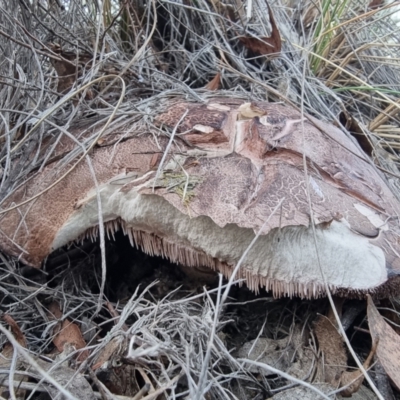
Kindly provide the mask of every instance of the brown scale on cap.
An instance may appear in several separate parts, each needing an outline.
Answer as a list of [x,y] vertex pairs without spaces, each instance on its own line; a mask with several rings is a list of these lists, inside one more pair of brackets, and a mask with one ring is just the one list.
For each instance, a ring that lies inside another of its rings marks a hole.
[[[116,148],[106,140],[90,154],[100,190],[103,217],[107,233],[110,237],[120,228],[129,236],[131,243],[151,255],[159,255],[188,266],[207,266],[228,276],[263,225],[268,222],[241,265],[238,278],[245,278],[248,286],[254,290],[264,286],[278,295],[317,297],[325,293],[326,283],[333,292],[349,295],[376,291],[384,296],[397,289],[400,270],[399,214],[400,206],[383,179],[356,144],[337,128],[308,116],[304,118],[295,110],[282,105],[263,102],[251,103],[236,99],[214,98],[203,104],[174,101],[155,121],[163,129],[177,129],[174,143],[170,148],[162,168],[157,172],[169,139],[144,132],[119,143]],[[31,265],[38,266],[51,251],[79,238],[97,235],[98,215],[96,189],[87,164],[82,162],[63,182],[28,204],[1,215],[0,249]],[[47,187],[66,170],[51,164],[12,195],[3,209],[26,200]],[[315,232],[312,228],[307,190],[309,191]],[[305,175],[303,152],[308,167]]]

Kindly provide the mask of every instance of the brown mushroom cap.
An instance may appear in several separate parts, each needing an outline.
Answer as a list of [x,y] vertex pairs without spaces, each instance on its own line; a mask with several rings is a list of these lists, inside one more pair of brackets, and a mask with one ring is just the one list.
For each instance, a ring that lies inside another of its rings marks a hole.
[[[385,295],[396,288],[400,271],[399,213],[400,206],[384,180],[354,141],[337,128],[309,116],[302,118],[299,112],[282,105],[263,102],[247,103],[243,100],[216,98],[201,104],[175,100],[155,119],[159,126],[177,132],[170,147],[168,137],[142,132],[113,146],[106,141],[91,154],[101,197],[101,210],[108,235],[121,227],[133,243],[149,254],[163,256],[175,262],[190,266],[208,266],[229,276],[256,234],[261,233],[241,265],[238,277],[244,277],[249,288],[265,287],[276,295],[316,297],[325,293],[327,284],[332,291],[358,294],[380,290]],[[95,235],[98,224],[97,191],[87,163],[82,162],[66,179],[37,199],[1,216],[0,249],[31,265],[38,266],[51,251],[85,235]],[[61,176],[68,167],[57,168],[52,164],[33,177],[9,199],[2,209],[26,200],[50,185],[57,176]],[[168,149],[163,165],[159,168],[166,149]]]

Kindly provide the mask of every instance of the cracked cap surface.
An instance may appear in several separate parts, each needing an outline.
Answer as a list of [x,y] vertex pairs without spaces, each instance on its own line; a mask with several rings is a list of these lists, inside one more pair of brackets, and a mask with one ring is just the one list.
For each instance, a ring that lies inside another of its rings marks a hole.
[[[384,180],[357,145],[339,129],[308,116],[303,118],[296,110],[282,105],[263,102],[248,103],[239,99],[214,98],[203,104],[175,100],[156,117],[157,126],[170,131],[176,130],[175,139],[159,172],[159,167],[169,140],[167,136],[156,137],[144,131],[114,146],[105,144],[95,149],[91,157],[99,187],[103,217],[109,235],[121,227],[130,237],[132,242],[150,254],[161,255],[181,264],[209,266],[228,277],[257,232],[261,234],[243,262],[238,276],[245,278],[248,286],[256,291],[261,285],[279,295],[316,297],[325,293],[325,282],[333,292],[354,293],[371,292],[391,286],[400,272],[398,219],[400,206]],[[85,235],[95,234],[98,223],[97,194],[93,178],[86,163],[80,163],[64,181],[34,201],[1,216],[0,246],[3,251],[18,257],[27,264],[38,266],[51,251]],[[51,163],[16,192],[2,208],[22,202],[47,187],[69,167],[57,168]],[[316,228],[314,233],[311,224],[311,214]]]

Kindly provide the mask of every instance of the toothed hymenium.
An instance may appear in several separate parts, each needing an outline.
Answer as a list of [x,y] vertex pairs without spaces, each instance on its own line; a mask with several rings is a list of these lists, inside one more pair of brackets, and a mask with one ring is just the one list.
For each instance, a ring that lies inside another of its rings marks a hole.
[[[316,297],[325,293],[324,280],[333,292],[358,295],[369,291],[385,295],[397,289],[400,269],[399,252],[399,204],[382,177],[356,143],[338,128],[309,116],[302,118],[297,111],[283,105],[224,98],[214,98],[203,104],[175,99],[161,105],[155,119],[157,133],[144,130],[143,122],[106,136],[90,155],[99,186],[101,209],[107,235],[111,236],[121,228],[134,244],[150,255],[159,255],[187,266],[207,266],[228,276],[266,220],[264,229],[244,260],[239,273],[253,291],[263,286],[277,295]],[[32,266],[39,266],[45,257],[54,250],[80,238],[98,234],[98,215],[96,187],[88,165],[84,160],[63,181],[32,202],[1,215],[0,246],[3,251]],[[48,187],[71,166],[55,161],[33,175],[3,203],[2,210],[23,202]],[[65,136],[55,150],[61,155],[73,146]],[[159,132],[171,132],[176,130],[172,145],[168,146],[169,136]],[[160,169],[160,164],[167,147],[168,151]],[[315,233],[312,228],[311,217],[315,226]]]

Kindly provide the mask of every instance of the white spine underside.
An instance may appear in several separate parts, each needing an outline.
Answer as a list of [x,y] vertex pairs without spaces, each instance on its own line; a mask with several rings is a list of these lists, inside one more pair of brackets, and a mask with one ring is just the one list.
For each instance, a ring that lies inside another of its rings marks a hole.
[[[368,239],[352,232],[345,222],[334,221],[327,227],[316,226],[315,239],[312,228],[297,226],[274,229],[268,234],[259,237],[244,261],[241,277],[254,277],[256,283],[268,282],[269,288],[274,290],[275,283],[279,283],[275,290],[276,294],[283,294],[284,287],[287,287],[291,295],[300,294],[308,297],[313,294],[297,293],[301,291],[311,292],[313,287],[323,291],[325,275],[325,281],[331,289],[372,290],[386,281],[387,277],[384,253],[380,248],[371,244]],[[208,217],[191,218],[183,214],[160,196],[156,195],[140,195],[134,190],[123,194],[116,185],[108,184],[101,187],[101,201],[103,218],[105,222],[121,218],[124,222],[125,228],[153,234],[176,246],[206,254],[226,264],[223,272],[229,275],[226,266],[235,265],[249,245],[255,235],[253,231],[231,224],[222,228],[218,226]],[[53,243],[54,250],[76,239],[98,223],[98,214],[96,194],[92,192],[79,208],[59,231]],[[252,283],[248,286],[255,288],[256,284]]]

